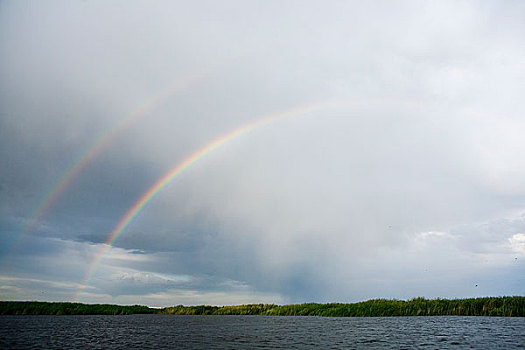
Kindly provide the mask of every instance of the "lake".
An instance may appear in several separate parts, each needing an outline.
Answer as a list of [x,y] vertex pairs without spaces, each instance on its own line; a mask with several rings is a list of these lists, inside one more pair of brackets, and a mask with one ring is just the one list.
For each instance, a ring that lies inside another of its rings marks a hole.
[[200,316],[144,315],[114,316],[93,315],[89,316],[0,316],[0,348],[34,348],[55,349],[70,348],[155,349],[160,348],[213,349],[223,348],[238,349],[316,349],[320,348],[345,349],[461,349],[467,348],[484,349],[525,349],[525,318],[475,317],[381,317],[359,318],[283,317],[255,316]]

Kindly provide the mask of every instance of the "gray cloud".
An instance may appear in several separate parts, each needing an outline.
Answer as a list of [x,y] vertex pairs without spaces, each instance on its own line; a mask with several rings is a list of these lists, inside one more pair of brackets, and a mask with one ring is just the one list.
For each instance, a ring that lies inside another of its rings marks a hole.
[[[3,2],[0,6],[0,176],[0,219],[2,298],[71,299],[103,244],[131,205],[160,178],[193,153],[232,130],[267,115],[295,107],[335,100],[339,104],[278,120],[240,136],[203,157],[168,185],[137,215],[98,266],[80,300],[161,305],[184,303],[234,303],[248,301],[350,301],[375,297],[454,296],[521,294],[525,286],[519,272],[525,258],[522,244],[525,183],[523,102],[525,70],[523,37],[525,8],[520,2],[411,3],[311,2],[200,2],[114,2],[69,2]],[[84,167],[37,225],[28,231],[26,226],[53,185],[83,153],[110,130],[116,130],[106,148]],[[112,129],[126,118],[141,111],[140,117],[119,129]]]

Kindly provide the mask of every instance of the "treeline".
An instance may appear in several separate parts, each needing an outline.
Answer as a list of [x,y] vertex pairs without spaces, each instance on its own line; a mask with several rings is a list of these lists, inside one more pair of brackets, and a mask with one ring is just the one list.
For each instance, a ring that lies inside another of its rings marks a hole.
[[278,316],[312,316],[335,317],[372,317],[395,316],[504,316],[525,317],[525,297],[486,297],[484,298],[458,299],[435,299],[415,298],[407,301],[399,300],[376,299],[357,303],[334,303],[322,304],[314,303],[283,305],[261,304],[252,304],[236,306],[184,306],[180,305],[159,310],[162,313],[184,315],[255,315]]
[[26,302],[6,301],[0,302],[0,315],[95,315],[165,314],[180,315],[253,315],[276,316],[312,316],[335,317],[369,317],[392,316],[492,316],[525,317],[525,297],[520,296],[512,297],[492,297],[461,299],[435,299],[415,298],[407,301],[399,300],[376,299],[355,303],[333,303],[323,304],[313,303],[284,305],[266,304],[251,304],[232,306],[211,306],[207,305],[191,306],[185,306],[181,305],[158,309],[138,305],[132,306],[124,306],[104,304],[87,304],[60,302],[56,303],[42,302]]
[[106,304],[89,304],[62,302],[9,301],[0,301],[0,315],[120,315],[143,314],[152,314],[158,310],[143,306],[138,305],[130,306],[125,306]]

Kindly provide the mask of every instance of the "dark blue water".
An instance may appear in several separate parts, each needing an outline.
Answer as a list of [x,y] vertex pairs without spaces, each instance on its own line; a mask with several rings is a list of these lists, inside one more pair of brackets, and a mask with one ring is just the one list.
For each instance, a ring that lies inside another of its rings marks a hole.
[[162,315],[133,315],[129,316],[0,316],[0,348],[5,349],[41,348],[48,349],[78,348],[149,349],[165,348],[202,349],[224,348],[231,349],[273,349],[277,348],[294,349],[317,349],[321,348],[350,349],[525,349],[525,318],[453,317],[410,317],[362,318],[278,317],[250,316],[184,316]]

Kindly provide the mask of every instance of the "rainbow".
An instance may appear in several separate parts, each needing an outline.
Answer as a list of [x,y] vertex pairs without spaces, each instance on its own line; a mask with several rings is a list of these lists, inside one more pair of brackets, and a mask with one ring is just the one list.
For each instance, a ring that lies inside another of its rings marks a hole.
[[84,279],[76,293],[74,300],[78,300],[79,296],[87,285],[92,275],[95,271],[101,260],[113,244],[129,225],[133,220],[158,193],[177,177],[194,164],[207,155],[236,138],[263,126],[284,118],[306,113],[336,105],[338,103],[331,101],[301,106],[270,114],[262,117],[253,122],[244,125],[214,140],[192,154],[174,167],[165,174],[144,193],[139,198],[120,220],[106,240],[104,246],[91,263]]
[[123,119],[106,132],[96,139],[94,143],[83,153],[70,165],[47,192],[39,204],[30,217],[29,221],[26,225],[23,232],[28,232],[33,230],[59,198],[71,184],[74,178],[94,159],[107,148],[110,143],[130,125],[153,110],[158,105],[173,95],[187,88],[196,82],[208,75],[217,65],[217,63],[189,77],[183,81],[168,89],[161,92],[154,96],[134,110],[126,115]]
[[229,142],[238,137],[260,127],[281,119],[295,115],[302,114],[318,109],[326,108],[328,106],[334,105],[334,102],[313,104],[294,108],[268,115],[251,123],[244,125],[209,143],[205,146],[188,157],[165,174],[140,197],[121,219],[117,225],[107,238],[105,244],[112,245],[132,221],[157,194],[172,181],[192,165],[210,153]]
[[[247,133],[276,121],[289,117],[331,107],[340,106],[349,106],[360,102],[365,104],[381,102],[393,102],[397,104],[404,101],[394,100],[386,98],[373,98],[371,99],[360,99],[356,101],[350,101],[349,99],[337,100],[333,100],[301,106],[270,114],[262,117],[253,122],[244,125],[212,141],[186,158],[181,162],[176,165],[159,179],[145,192],[139,197],[133,205],[122,217],[118,223],[108,236],[103,247],[91,262],[84,279],[76,293],[74,300],[77,300],[89,281],[103,257],[118,238],[130,224],[133,220],[159,192],[180,175],[194,164],[209,154],[231,141]],[[406,103],[411,105],[414,103]]]

